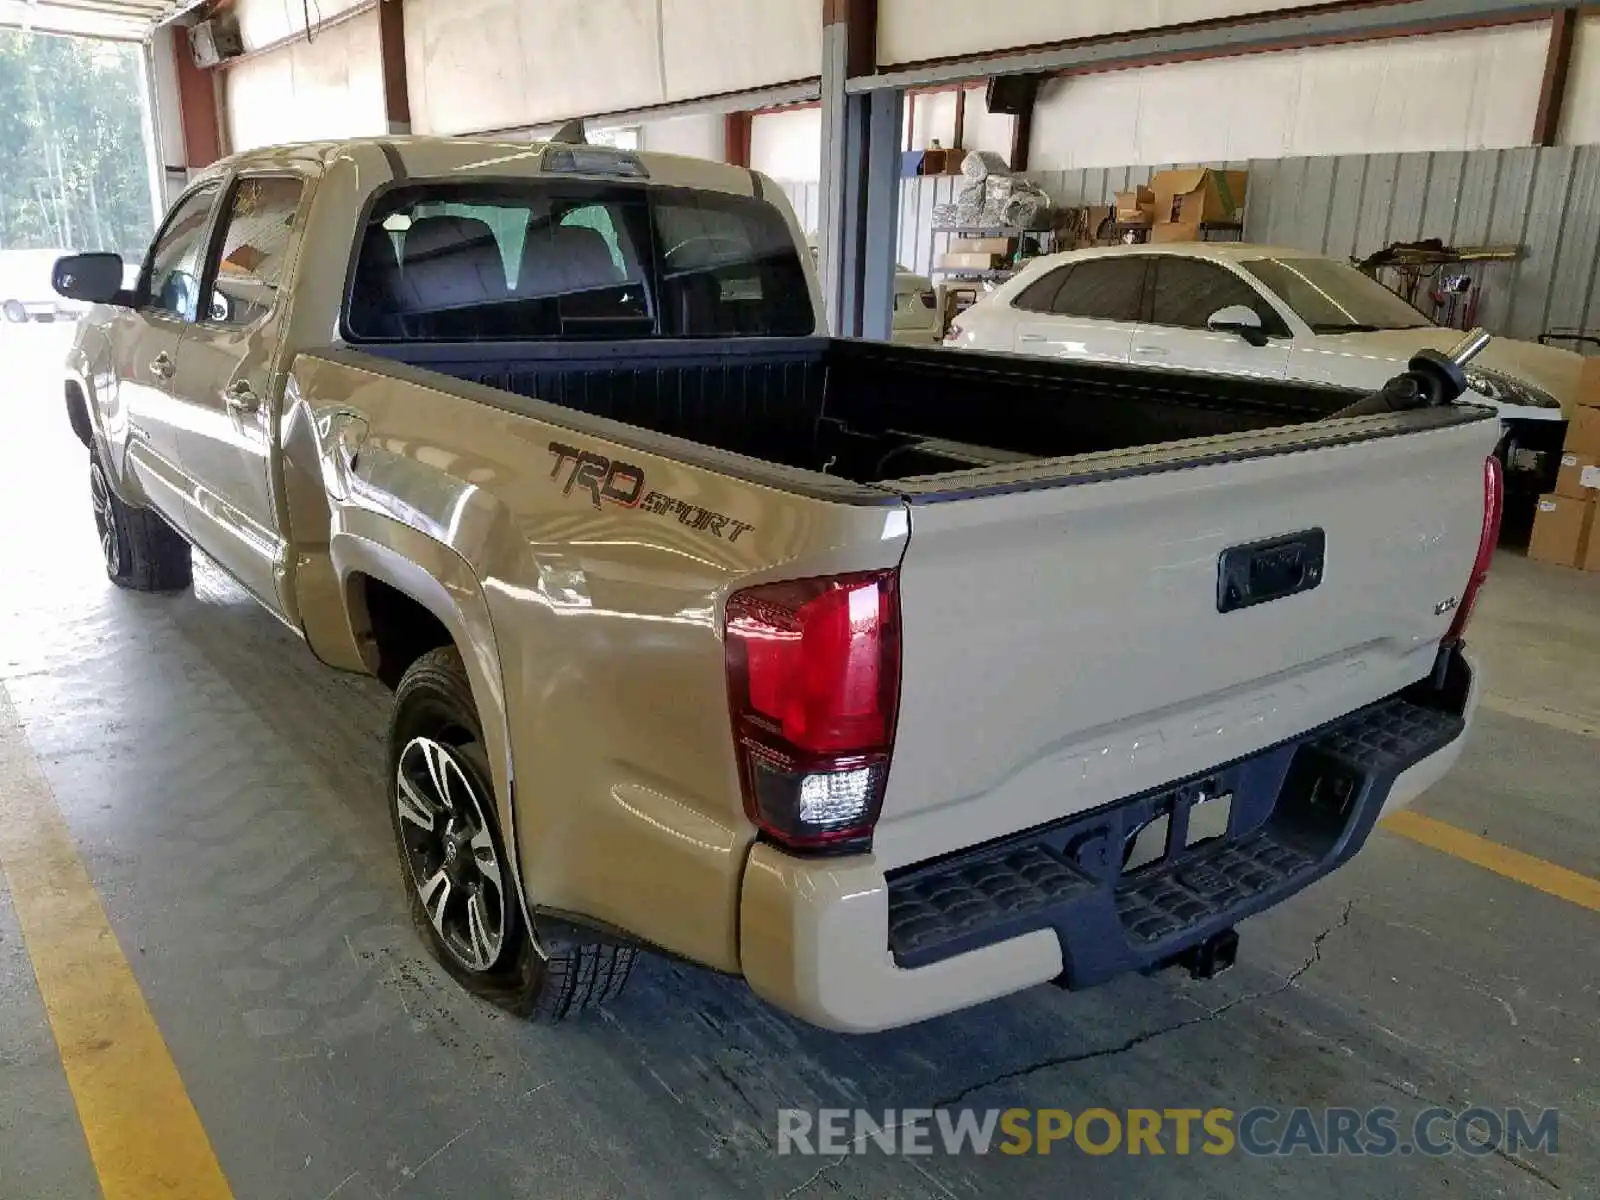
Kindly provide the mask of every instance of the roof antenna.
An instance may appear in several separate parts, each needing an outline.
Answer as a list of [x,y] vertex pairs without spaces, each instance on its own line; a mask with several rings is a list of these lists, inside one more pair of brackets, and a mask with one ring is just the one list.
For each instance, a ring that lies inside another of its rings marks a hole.
[[581,145],[588,144],[585,131],[585,122],[581,119],[569,121],[563,125],[550,137],[550,141],[566,144]]

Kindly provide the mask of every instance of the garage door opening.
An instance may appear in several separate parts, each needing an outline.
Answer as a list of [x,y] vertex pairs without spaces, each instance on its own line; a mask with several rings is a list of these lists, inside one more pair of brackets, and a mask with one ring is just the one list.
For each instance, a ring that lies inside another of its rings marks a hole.
[[0,317],[8,324],[69,318],[77,314],[50,287],[50,271],[56,257],[69,251],[109,250],[136,264],[141,260],[154,226],[151,137],[145,57],[139,43],[0,29]]

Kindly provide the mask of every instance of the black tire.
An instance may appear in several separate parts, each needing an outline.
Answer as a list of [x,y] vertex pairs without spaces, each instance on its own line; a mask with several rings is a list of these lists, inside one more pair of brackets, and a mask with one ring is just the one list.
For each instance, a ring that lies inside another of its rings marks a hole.
[[620,994],[633,964],[635,949],[619,944],[565,940],[540,945],[529,935],[501,835],[481,726],[462,659],[453,646],[423,654],[402,676],[397,689],[389,730],[388,801],[402,876],[413,919],[438,962],[468,991],[527,1019],[555,1021],[605,1002]]
[[107,574],[114,584],[129,590],[155,593],[181,591],[192,584],[191,545],[152,510],[129,507],[112,490],[98,455],[91,455],[90,472],[91,501]]

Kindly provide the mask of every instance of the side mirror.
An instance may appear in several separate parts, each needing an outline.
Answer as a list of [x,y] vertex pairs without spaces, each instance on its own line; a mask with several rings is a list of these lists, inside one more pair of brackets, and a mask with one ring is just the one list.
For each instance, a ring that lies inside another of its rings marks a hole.
[[1230,305],[1211,314],[1207,321],[1207,328],[1213,331],[1235,333],[1253,346],[1259,347],[1267,345],[1268,339],[1258,314],[1249,307],[1242,305]]
[[52,286],[57,293],[66,298],[96,304],[131,304],[131,294],[123,290],[124,266],[120,255],[108,252],[93,252],[66,256],[56,261],[52,274]]

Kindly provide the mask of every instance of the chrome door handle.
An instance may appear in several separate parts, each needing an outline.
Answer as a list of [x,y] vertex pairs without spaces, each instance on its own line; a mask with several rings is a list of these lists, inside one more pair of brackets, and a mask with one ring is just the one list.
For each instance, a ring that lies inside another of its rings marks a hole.
[[223,392],[224,402],[229,411],[241,415],[255,414],[261,407],[260,399],[247,380],[237,380]]
[[1135,354],[1150,357],[1167,357],[1169,352],[1164,348],[1153,346],[1137,346],[1132,349]]
[[1019,334],[1017,341],[1024,343],[1039,343],[1047,340],[1044,335],[1032,334]]
[[175,372],[175,364],[173,360],[164,350],[156,356],[149,365],[149,369],[152,375],[159,379],[166,380],[171,378]]

